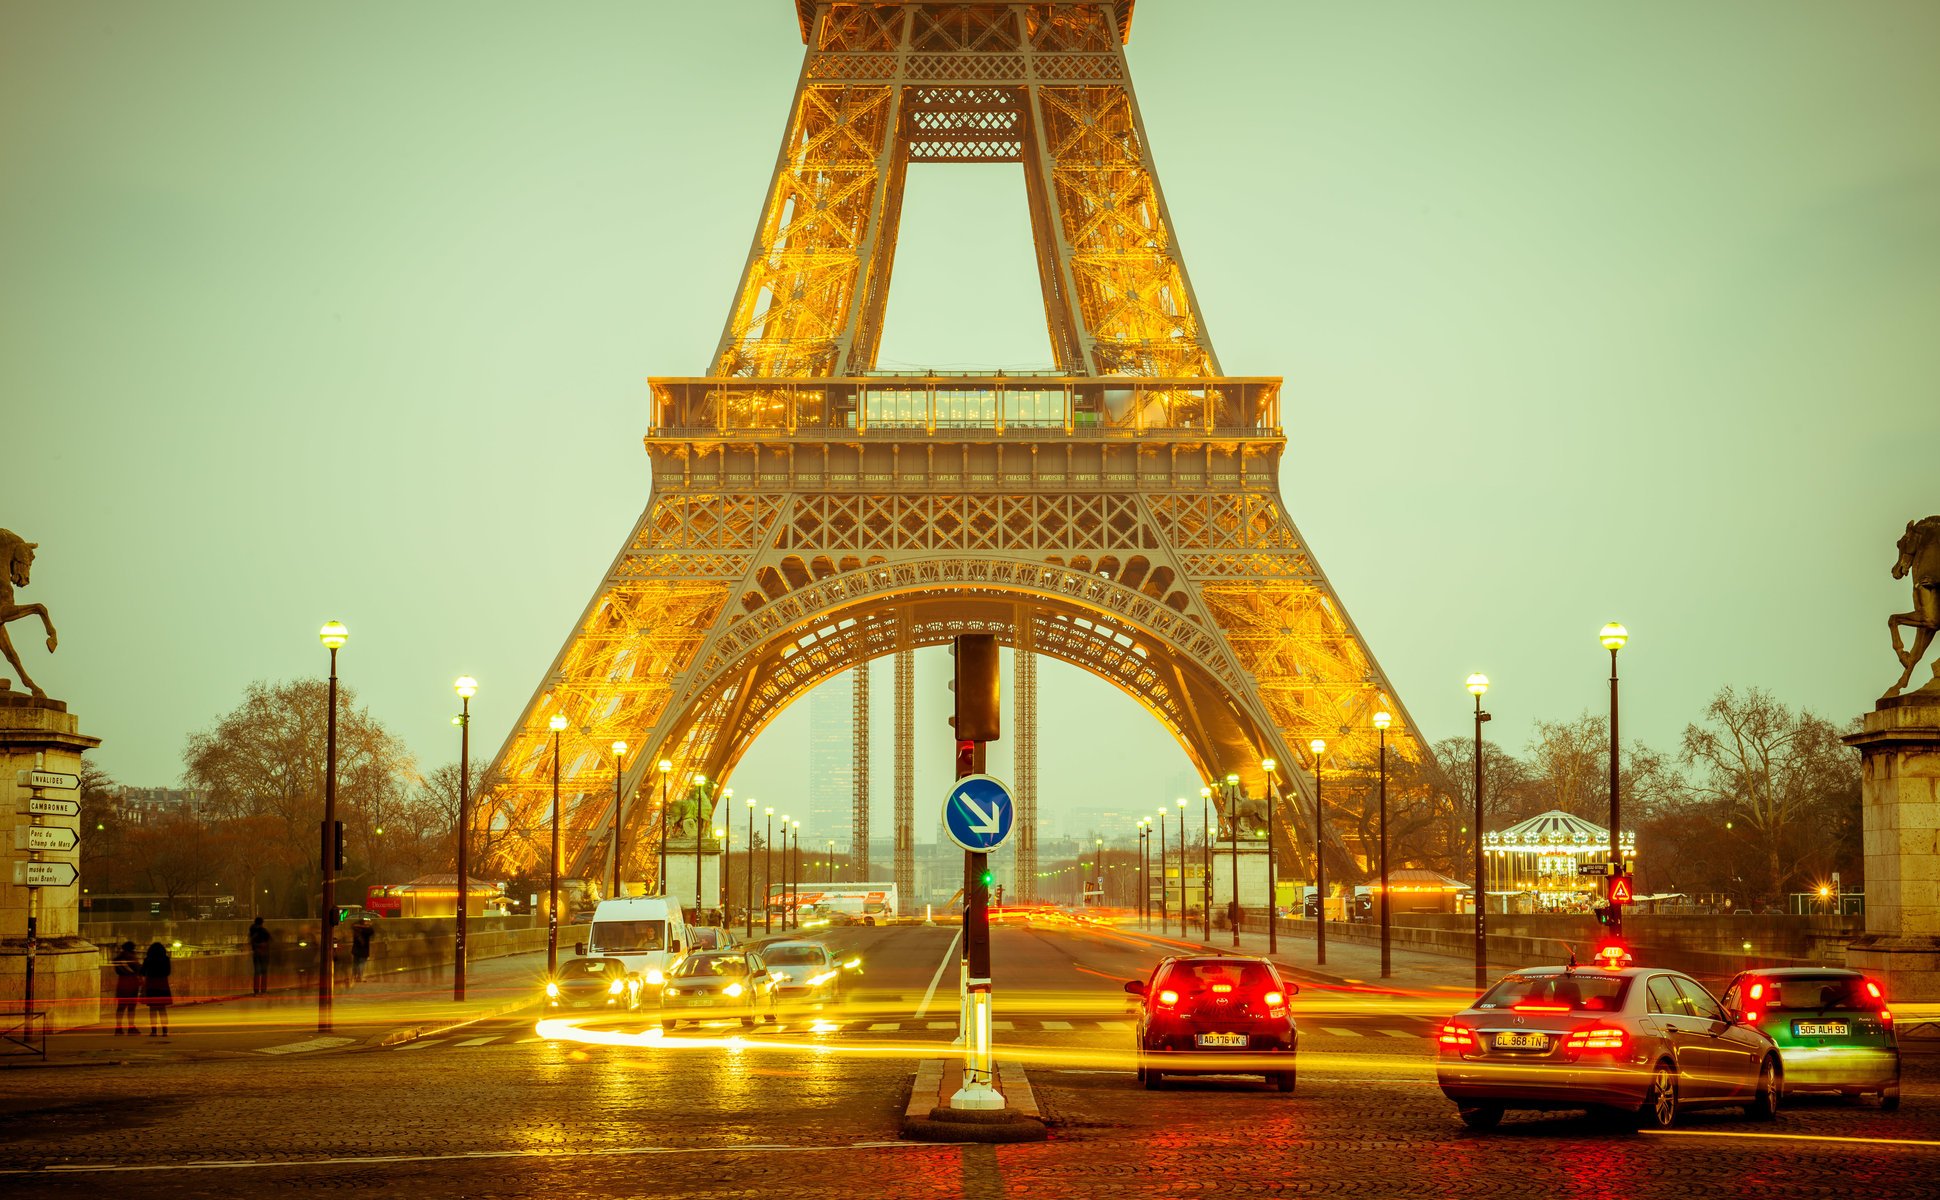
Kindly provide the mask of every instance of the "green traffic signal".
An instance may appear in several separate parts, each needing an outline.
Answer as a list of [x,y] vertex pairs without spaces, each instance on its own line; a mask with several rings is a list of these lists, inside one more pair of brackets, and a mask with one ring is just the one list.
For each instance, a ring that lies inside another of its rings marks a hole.
[[986,888],[990,887],[994,880],[994,873],[987,869],[981,873],[980,880],[981,885]]

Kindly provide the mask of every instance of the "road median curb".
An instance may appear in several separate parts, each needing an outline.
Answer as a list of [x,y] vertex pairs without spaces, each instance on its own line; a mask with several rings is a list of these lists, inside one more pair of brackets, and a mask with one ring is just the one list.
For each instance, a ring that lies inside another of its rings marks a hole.
[[1048,1128],[1027,1075],[1021,1064],[1005,1062],[995,1064],[999,1089],[1005,1098],[1006,1108],[994,1110],[954,1110],[949,1107],[949,1097],[961,1083],[962,1067],[959,1059],[926,1059],[919,1061],[904,1108],[901,1136],[907,1140],[928,1142],[1004,1144],[1047,1140]]

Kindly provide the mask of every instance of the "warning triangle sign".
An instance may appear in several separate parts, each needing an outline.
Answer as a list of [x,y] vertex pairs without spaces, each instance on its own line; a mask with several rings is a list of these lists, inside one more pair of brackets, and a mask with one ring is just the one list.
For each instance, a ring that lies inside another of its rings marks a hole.
[[1631,878],[1627,876],[1616,876],[1611,879],[1610,892],[1610,903],[1614,905],[1627,905],[1633,903],[1633,887]]

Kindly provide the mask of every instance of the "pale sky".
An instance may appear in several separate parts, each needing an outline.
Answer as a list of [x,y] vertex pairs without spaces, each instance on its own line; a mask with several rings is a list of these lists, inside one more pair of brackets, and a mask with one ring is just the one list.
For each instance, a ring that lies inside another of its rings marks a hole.
[[[1755,685],[1844,722],[1896,677],[1883,622],[1909,595],[1887,572],[1904,521],[1940,510],[1940,6],[1929,2],[1341,3],[1141,0],[1128,54],[1163,186],[1213,342],[1228,373],[1286,376],[1284,490],[1298,526],[1430,739],[1468,731],[1467,673],[1492,675],[1490,736],[1521,752],[1533,722],[1605,705],[1604,620],[1626,622],[1624,732],[1667,749],[1719,685]],[[49,604],[63,641],[51,658],[28,623],[9,627],[30,672],[104,741],[97,761],[133,785],[177,781],[185,737],[235,706],[249,681],[322,674],[321,621],[349,624],[342,676],[429,768],[456,757],[451,678],[475,674],[479,756],[498,746],[647,500],[647,375],[705,371],[754,228],[803,50],[787,0],[688,2],[11,3],[0,11],[0,370],[7,465],[0,524],[43,544],[24,600]],[[885,365],[1000,366],[1048,361],[1019,167],[913,169],[883,352]],[[1073,669],[1045,665],[1040,743],[1044,805],[1157,804],[1196,786],[1184,756],[1135,704]],[[801,705],[764,733],[733,781],[743,795],[800,796],[807,722]],[[926,700],[920,805],[941,800],[948,733]],[[886,828],[890,753],[883,739],[875,773]]]

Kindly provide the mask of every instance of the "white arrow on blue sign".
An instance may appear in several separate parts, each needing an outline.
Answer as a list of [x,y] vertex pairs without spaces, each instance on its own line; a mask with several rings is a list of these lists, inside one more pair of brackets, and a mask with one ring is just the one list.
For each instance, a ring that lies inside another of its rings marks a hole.
[[944,809],[944,822],[947,833],[958,845],[971,852],[987,852],[1000,846],[1007,840],[1013,827],[1015,810],[1011,792],[1007,784],[989,775],[971,775],[956,779]]

